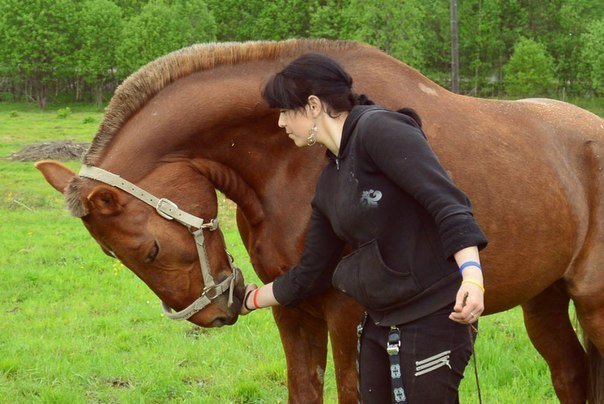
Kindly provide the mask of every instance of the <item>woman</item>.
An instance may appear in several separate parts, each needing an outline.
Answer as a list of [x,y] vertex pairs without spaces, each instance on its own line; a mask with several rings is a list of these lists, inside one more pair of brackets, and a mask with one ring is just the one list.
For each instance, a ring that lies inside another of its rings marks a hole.
[[[352,79],[337,62],[323,55],[306,54],[293,61],[267,83],[262,95],[271,108],[280,108],[279,124],[299,148],[320,143],[326,147],[329,162],[320,176],[312,203],[312,215],[302,257],[298,264],[273,282],[258,288],[248,285],[241,314],[260,308],[279,304],[289,306],[333,286],[356,299],[367,311],[360,330],[359,374],[360,392],[365,403],[403,402],[417,403],[458,402],[458,385],[471,353],[471,344],[467,324],[475,323],[483,310],[483,280],[478,251],[487,244],[486,237],[474,220],[468,198],[453,184],[431,149],[421,129],[419,117],[408,110],[404,113],[392,112],[376,106],[364,96],[356,96],[352,90]],[[344,244],[352,246],[353,252],[340,260]]]

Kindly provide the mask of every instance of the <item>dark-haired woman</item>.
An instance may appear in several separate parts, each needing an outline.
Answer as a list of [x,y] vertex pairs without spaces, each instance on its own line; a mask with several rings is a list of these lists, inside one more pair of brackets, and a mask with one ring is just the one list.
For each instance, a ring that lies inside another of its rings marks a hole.
[[[319,144],[326,146],[329,162],[321,174],[312,203],[312,214],[302,257],[298,264],[273,282],[259,288],[248,284],[242,315],[259,308],[280,304],[289,307],[332,286],[356,299],[366,310],[366,316],[360,329],[359,382],[363,402],[458,403],[458,387],[471,353],[471,343],[467,325],[477,321],[484,308],[484,287],[478,251],[487,244],[486,238],[474,219],[469,199],[453,183],[430,148],[414,111],[392,112],[374,105],[364,96],[357,97],[352,90],[352,79],[336,61],[319,54],[306,54],[293,61],[267,83],[263,95],[269,106],[281,110],[278,123],[299,148]],[[340,259],[345,244],[352,246],[352,253]]]

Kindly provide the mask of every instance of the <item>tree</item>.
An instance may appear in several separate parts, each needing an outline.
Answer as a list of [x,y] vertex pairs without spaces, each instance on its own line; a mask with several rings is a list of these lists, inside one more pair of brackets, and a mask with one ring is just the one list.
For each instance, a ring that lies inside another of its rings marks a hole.
[[363,41],[379,48],[392,56],[397,58],[416,68],[420,69],[424,66],[423,45],[424,29],[423,25],[425,12],[423,2],[418,0],[410,0],[403,2],[396,0],[386,0],[379,2],[368,2],[364,0],[350,0],[348,7],[342,11],[344,15],[344,25],[341,33],[342,38]]
[[500,0],[496,1],[478,0],[467,0],[459,3],[460,35],[460,68],[462,77],[472,78],[472,91],[476,93],[484,92],[496,97],[501,91],[501,84],[503,80],[503,66],[508,61],[515,43],[521,35],[526,35],[526,27],[528,18],[526,8],[521,5],[519,0]]
[[505,88],[507,93],[512,97],[546,95],[550,86],[554,80],[553,60],[543,45],[531,39],[521,38],[514,48],[514,52],[508,63],[504,67]]
[[451,32],[451,59],[452,81],[451,90],[455,93],[459,93],[460,88],[459,87],[459,48],[458,27],[458,23],[457,0],[450,0],[450,10]]
[[342,11],[348,6],[349,0],[327,0],[320,3],[311,15],[309,33],[310,37],[316,38],[341,39],[341,35],[344,30],[345,16]]
[[50,87],[60,79],[73,76],[75,63],[74,56],[75,50],[80,45],[75,26],[77,8],[75,1],[67,0],[1,0],[0,5],[0,41],[3,45],[0,56],[6,72],[17,80],[27,88],[31,88],[32,97],[42,109],[46,107]]
[[208,11],[204,1],[200,0],[189,2],[185,0],[175,1],[168,3],[162,0],[153,0],[142,8],[141,13],[133,17],[125,23],[121,42],[118,48],[119,76],[125,77],[141,66],[161,56],[196,42],[215,41],[215,23],[212,16]]
[[581,38],[582,45],[580,55],[580,77],[584,80],[586,89],[597,96],[604,94],[604,19],[597,21],[593,21],[589,26],[586,33]]
[[259,11],[261,10],[265,3],[263,0],[250,0],[246,1],[234,0],[208,0],[208,6],[210,11],[217,22],[217,32],[216,36],[218,41],[242,41],[254,39],[252,35]]
[[114,73],[117,66],[117,55],[116,50],[121,39],[122,21],[122,11],[116,4],[109,0],[87,0],[82,6],[79,16],[79,34],[83,46],[76,52],[77,70],[86,83],[93,88],[97,107],[102,108],[104,86],[110,79],[114,78]]
[[206,0],[171,0],[168,4],[176,8],[177,12],[181,19],[181,24],[185,24],[189,29],[188,44],[207,42],[216,40],[217,26],[214,17],[209,10]]

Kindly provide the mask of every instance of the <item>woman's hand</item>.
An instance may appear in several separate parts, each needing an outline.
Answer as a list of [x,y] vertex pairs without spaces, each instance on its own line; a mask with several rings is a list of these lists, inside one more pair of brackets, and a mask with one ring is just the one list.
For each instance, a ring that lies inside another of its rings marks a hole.
[[253,284],[247,284],[245,290],[244,297],[240,310],[240,315],[244,315],[248,314],[255,309],[253,305],[252,298],[252,292],[258,288],[257,285]]
[[480,283],[469,279],[463,282],[458,291],[456,297],[456,303],[454,307],[454,311],[450,314],[449,318],[452,320],[462,324],[471,324],[477,321],[484,310],[484,293]]

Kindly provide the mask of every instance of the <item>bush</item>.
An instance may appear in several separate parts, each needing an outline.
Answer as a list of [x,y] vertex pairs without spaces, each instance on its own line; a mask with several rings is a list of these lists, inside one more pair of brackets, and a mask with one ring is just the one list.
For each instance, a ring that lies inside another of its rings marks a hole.
[[18,117],[19,115],[19,113],[17,111],[13,110],[14,111],[10,111],[9,116],[12,117]]
[[554,75],[553,60],[543,45],[531,39],[523,38],[515,45],[514,52],[507,64],[504,67],[504,84],[505,90],[509,96],[513,97],[526,96],[538,96],[547,95],[549,88],[554,81]]
[[90,117],[86,117],[83,119],[83,123],[85,124],[94,123],[96,122],[95,118],[88,116]]
[[57,111],[57,117],[62,119],[66,118],[70,116],[72,111],[71,110],[69,107],[65,107],[58,110]]

